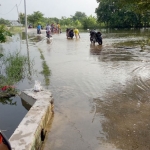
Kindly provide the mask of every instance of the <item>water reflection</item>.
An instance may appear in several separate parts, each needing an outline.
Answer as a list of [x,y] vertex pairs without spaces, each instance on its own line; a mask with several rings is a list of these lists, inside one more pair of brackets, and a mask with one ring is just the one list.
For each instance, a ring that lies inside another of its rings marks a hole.
[[119,47],[117,48],[105,48],[103,52],[102,50],[101,59],[101,61],[133,61],[137,60],[137,57],[139,57],[134,54],[133,53],[130,49],[124,49],[124,47]]
[[4,49],[3,48],[1,44],[0,46],[0,55],[2,53]]
[[17,101],[13,102],[15,101],[11,98],[13,97],[9,98],[0,98],[0,103],[3,105],[7,105],[5,104],[10,105],[16,105],[17,103]]
[[46,40],[47,44],[50,44],[51,42],[51,41],[48,37]]
[[102,45],[96,45],[92,43],[90,45],[90,54],[95,55],[100,55],[102,50]]
[[42,40],[42,36],[41,35],[37,35],[36,38],[37,38],[37,42],[41,41]]
[[[133,78],[134,83],[129,81],[124,89],[122,88],[117,88],[114,86],[111,88],[114,90],[108,91],[107,90],[106,95],[103,99],[97,98],[93,99],[94,106],[92,109],[97,115],[106,117],[104,118],[102,122],[103,131],[105,136],[103,140],[103,142],[114,144],[117,148],[125,150],[136,150],[134,149],[142,150],[146,150],[150,149],[150,143],[146,141],[150,138],[149,129],[150,131],[150,123],[149,116],[150,104],[149,100],[150,98],[149,94],[150,86],[150,80],[148,80],[147,87],[148,88],[144,88],[145,86],[143,79],[138,80],[138,78]],[[148,75],[150,74],[145,74]]]
[[28,112],[32,106],[28,104],[25,100],[21,99],[22,104],[24,107],[24,109],[25,107]]
[[26,33],[24,32],[22,32],[21,37],[22,40],[25,40],[26,38]]
[[36,43],[42,41],[43,37],[41,36],[30,35],[29,37],[29,41],[31,45],[31,42]]
[[[27,56],[28,64],[28,78],[30,81],[32,77],[32,73],[31,68],[34,66],[31,67],[30,55],[29,50],[28,44],[26,43]],[[27,40],[28,40],[28,39],[27,38]]]

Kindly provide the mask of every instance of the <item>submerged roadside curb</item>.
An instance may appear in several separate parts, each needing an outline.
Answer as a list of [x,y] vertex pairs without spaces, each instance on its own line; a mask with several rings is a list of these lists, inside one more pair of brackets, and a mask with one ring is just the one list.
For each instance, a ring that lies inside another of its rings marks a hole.
[[39,92],[34,92],[34,90],[32,89],[29,89],[22,91],[20,97],[32,106],[17,128],[12,135],[9,140],[12,148],[12,150],[25,150],[40,149],[42,145],[45,138],[46,130],[48,124],[53,114],[53,99],[52,95],[50,91],[45,89]]

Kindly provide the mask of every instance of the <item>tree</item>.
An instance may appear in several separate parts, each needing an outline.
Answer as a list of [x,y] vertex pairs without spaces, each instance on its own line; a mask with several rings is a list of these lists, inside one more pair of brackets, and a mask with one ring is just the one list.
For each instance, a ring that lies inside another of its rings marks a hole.
[[59,20],[61,20],[55,17],[53,18],[44,18],[43,22],[46,24],[59,23]]
[[11,24],[9,20],[6,20],[2,18],[0,20],[0,24],[2,24],[10,26],[10,24]]
[[44,18],[42,13],[38,11],[36,12],[32,13],[34,14],[28,15],[27,19],[29,23],[30,23],[34,26],[36,26],[40,21],[41,23]]
[[108,1],[102,1],[101,4],[99,0],[100,5],[99,3],[99,5],[97,9],[96,7],[96,11],[95,11],[97,15],[97,18],[99,22],[103,22],[108,26],[109,26],[109,22],[111,18],[111,14],[109,5]]
[[75,20],[77,21],[74,21],[74,25],[79,28],[80,27],[82,27],[82,25],[80,21],[79,20]]
[[84,18],[83,23],[83,28],[86,29],[93,29],[98,27],[97,21],[95,17],[91,16]]
[[60,24],[66,26],[73,26],[74,24],[73,19],[71,18],[67,18],[63,16],[60,21]]
[[85,13],[83,12],[81,12],[77,11],[73,17],[72,15],[72,18],[75,22],[77,20],[81,21],[85,18],[87,17]]
[[12,34],[6,29],[5,25],[1,25],[0,28],[0,43],[2,43],[6,42],[7,36],[12,36]]
[[133,8],[134,11],[139,13],[143,12],[142,13],[148,12],[150,9],[150,0],[121,0],[117,2],[119,3],[118,4],[122,7],[126,6],[124,5],[132,4]]
[[146,23],[144,17],[147,14],[145,14],[141,12],[135,11],[133,10],[137,7],[137,3],[136,1],[134,5],[132,0],[128,3],[127,3],[123,0],[121,0],[123,4],[124,2],[123,8],[121,5],[120,0],[113,0],[113,2],[109,0],[96,0],[100,3],[99,4],[98,8],[96,8],[96,12],[97,16],[99,22],[103,22],[107,25],[105,26],[112,27],[122,28],[131,27],[142,27],[142,26],[147,24],[148,26],[148,19]]
[[20,23],[24,25],[25,25],[25,14],[24,13],[20,13],[19,15],[20,19]]

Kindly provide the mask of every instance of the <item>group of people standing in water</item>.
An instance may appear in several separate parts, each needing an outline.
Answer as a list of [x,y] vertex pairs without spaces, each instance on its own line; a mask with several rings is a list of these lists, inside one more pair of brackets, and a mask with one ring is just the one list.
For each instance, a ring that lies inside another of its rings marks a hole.
[[67,38],[71,38],[71,40],[74,36],[75,34],[76,39],[80,38],[79,30],[77,28],[71,29],[72,28],[67,28],[66,30],[66,34]]
[[[53,22],[50,26],[50,24],[47,24],[46,29],[46,34],[48,33],[52,34],[50,33],[61,33],[61,28],[59,23],[55,24]],[[66,30],[66,34],[67,38],[73,38],[75,36],[76,39],[80,38],[79,30],[76,28],[71,29],[73,28],[67,28]],[[39,24],[38,23],[37,30],[37,34],[41,34],[41,32],[42,26]]]
[[[60,23],[59,25],[59,23],[55,24],[53,22],[50,26],[50,24],[47,24],[46,29],[47,30],[49,31],[50,29],[51,33],[61,33]],[[41,34],[41,32],[42,26],[39,24],[38,23],[37,30],[37,34]]]

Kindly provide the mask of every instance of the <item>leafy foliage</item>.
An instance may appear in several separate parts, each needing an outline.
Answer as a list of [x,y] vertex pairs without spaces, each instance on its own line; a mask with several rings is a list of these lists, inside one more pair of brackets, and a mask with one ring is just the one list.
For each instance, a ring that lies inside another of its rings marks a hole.
[[121,0],[117,2],[119,3],[118,4],[122,7],[123,7],[129,4],[132,5],[132,10],[138,13],[139,13],[143,12],[141,13],[149,12],[150,8],[150,0]]
[[7,85],[13,85],[21,80],[25,77],[26,73],[26,67],[28,64],[27,65],[28,60],[26,56],[21,56],[19,52],[15,52],[14,54],[9,54],[8,56],[4,56],[0,58],[0,88]]
[[87,17],[85,13],[77,11],[73,17],[72,15],[72,19],[75,21],[78,20],[82,22],[83,19]]
[[[2,105],[7,105],[5,104],[9,105],[7,104],[12,105],[16,105],[17,102],[15,101],[14,103],[13,99],[9,98],[10,96],[11,95],[7,95],[7,97],[0,98],[0,103],[4,104]],[[2,94],[2,93],[1,92],[1,94]]]
[[[42,25],[44,27],[48,24],[53,24],[51,23],[57,24],[57,23],[61,24],[61,28],[62,26],[66,28],[69,27],[85,28],[86,29],[91,27],[92,28],[99,27],[99,23],[98,23],[96,18],[91,16],[88,17],[84,12],[77,11],[73,16],[68,17],[68,18],[63,16],[61,19],[55,18],[57,17],[49,18],[44,17],[42,13],[38,11],[30,15],[28,15],[27,20],[28,20],[28,24],[32,24],[34,28],[35,27],[36,27],[38,23]],[[21,14],[20,12],[20,19],[22,24],[24,24],[23,20],[25,19],[24,14]]]
[[10,21],[6,20],[2,18],[0,18],[0,24],[3,25],[1,24],[10,26]]
[[19,15],[20,19],[20,23],[24,25],[25,25],[25,14],[24,13],[20,13]]
[[96,18],[92,16],[88,16],[90,17],[87,17],[83,19],[83,23],[81,24],[83,24],[83,28],[86,29],[91,29],[98,28],[98,26]]
[[4,55],[3,57],[1,54],[0,63],[0,102],[8,104],[7,103],[9,99],[6,99],[13,96],[17,94],[17,91],[13,85],[17,83],[23,79],[25,78],[27,70],[26,72],[26,69],[28,64],[28,60],[26,56],[20,55],[20,53],[18,52],[16,52],[12,54],[11,53],[7,56]]
[[32,13],[34,14],[28,15],[28,22],[30,22],[33,26],[37,26],[39,24],[37,23],[43,22],[43,20],[44,18],[42,13],[38,11],[36,12]]
[[6,42],[7,36],[12,36],[12,34],[6,29],[5,25],[0,25],[0,43]]
[[[146,5],[144,10],[144,5],[149,3],[142,2],[139,0],[134,1],[132,0],[131,1],[127,0],[114,0],[113,2],[109,0],[97,0],[98,3],[99,1],[99,5],[97,9],[96,10],[97,17],[99,22],[103,22],[107,25],[105,26],[112,27],[123,28],[138,27],[149,26],[150,21],[149,12],[145,10],[147,10]],[[143,6],[143,10],[142,8]]]

